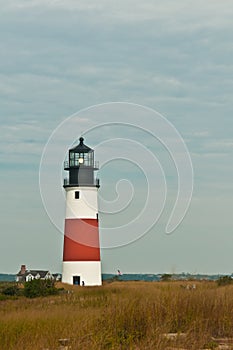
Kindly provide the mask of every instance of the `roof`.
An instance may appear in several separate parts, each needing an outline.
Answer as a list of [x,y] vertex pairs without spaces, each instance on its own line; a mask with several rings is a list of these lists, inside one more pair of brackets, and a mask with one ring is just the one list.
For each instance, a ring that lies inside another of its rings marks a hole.
[[81,137],[79,139],[80,143],[76,146],[75,147],[70,149],[70,151],[73,151],[79,153],[87,153],[91,151],[94,151],[89,147],[87,146],[83,143],[84,139],[85,138]]
[[41,276],[39,277],[43,277],[42,278],[46,276],[49,271],[47,270],[48,271],[38,270],[28,270],[27,272],[26,270],[25,276],[29,275],[30,274],[34,276],[36,276],[38,274]]
[[50,272],[48,270],[44,271],[45,270],[26,270],[25,273],[21,274],[21,272],[18,273],[17,276],[23,276],[25,277],[29,275],[33,275],[35,277],[38,273],[42,279],[43,278]]

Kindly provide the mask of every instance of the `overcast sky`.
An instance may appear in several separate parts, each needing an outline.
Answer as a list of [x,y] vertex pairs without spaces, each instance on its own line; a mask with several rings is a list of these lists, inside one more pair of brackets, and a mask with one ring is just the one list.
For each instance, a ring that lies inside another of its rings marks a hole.
[[[85,0],[0,0],[0,91],[1,107],[0,112],[1,128],[0,147],[1,171],[1,219],[0,272],[15,273],[23,263],[29,268],[48,269],[54,272],[61,272],[63,236],[59,229],[50,221],[41,199],[39,183],[39,170],[43,150],[51,134],[74,113],[94,105],[116,101],[146,106],[159,112],[174,126],[186,143],[192,160],[194,172],[194,191],[190,207],[183,221],[170,236],[164,232],[175,199],[176,187],[174,167],[165,156],[166,150],[162,150],[146,132],[139,132],[138,128],[108,127],[93,131],[86,131],[99,122],[119,122],[117,106],[113,104],[104,117],[106,110],[97,107],[76,117],[76,136],[65,134],[65,141],[61,139],[61,149],[68,141],[71,145],[83,132],[86,144],[96,149],[96,158],[103,161],[115,143],[98,145],[102,142],[117,137],[134,140],[156,154],[162,164],[167,184],[167,195],[165,209],[156,225],[141,238],[121,247],[102,250],[102,272],[116,272],[119,267],[123,272],[146,273],[173,272],[208,273],[233,273],[232,255],[233,241],[232,217],[233,197],[233,123],[232,119],[233,63],[233,4],[231,0],[207,0],[203,1],[179,0],[144,0],[95,1]],[[102,187],[100,194],[108,200],[113,200],[117,181],[127,173],[135,194],[128,212],[123,212],[120,220],[124,223],[139,215],[141,203],[145,198],[143,177],[139,170],[117,159],[99,171]],[[100,223],[102,229],[116,226],[120,217],[102,213]],[[143,116],[132,109],[135,114],[135,123],[144,118],[147,130],[150,116]],[[144,225],[152,213],[148,212],[148,218],[141,218],[140,227]],[[54,173],[48,168],[48,177]],[[156,128],[156,124],[151,123],[151,129]]]

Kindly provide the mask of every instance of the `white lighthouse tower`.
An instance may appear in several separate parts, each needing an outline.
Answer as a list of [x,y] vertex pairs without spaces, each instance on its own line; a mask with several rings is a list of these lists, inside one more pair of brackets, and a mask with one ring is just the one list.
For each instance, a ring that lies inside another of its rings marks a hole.
[[63,266],[62,281],[65,283],[79,285],[85,285],[89,286],[102,284],[99,239],[98,216],[98,209],[97,196],[99,185],[99,180],[95,178],[94,173],[98,168],[94,159],[94,150],[85,145],[83,137],[79,138],[80,143],[75,147],[69,150],[69,159],[65,163],[64,168],[69,174],[68,178],[64,180],[64,186],[66,193],[66,211],[64,235]]

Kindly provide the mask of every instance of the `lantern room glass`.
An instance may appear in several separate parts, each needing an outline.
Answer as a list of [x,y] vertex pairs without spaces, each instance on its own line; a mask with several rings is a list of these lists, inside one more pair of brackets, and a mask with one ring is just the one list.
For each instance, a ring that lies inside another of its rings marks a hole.
[[74,167],[82,165],[87,166],[94,167],[94,151],[92,150],[88,152],[80,152],[70,151],[69,156],[69,165],[70,167]]

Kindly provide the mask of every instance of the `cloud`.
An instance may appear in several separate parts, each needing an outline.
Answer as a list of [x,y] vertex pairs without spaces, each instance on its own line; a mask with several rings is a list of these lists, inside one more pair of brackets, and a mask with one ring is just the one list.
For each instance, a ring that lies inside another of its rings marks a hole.
[[204,145],[205,149],[216,151],[222,151],[231,152],[232,154],[233,148],[233,140],[231,139],[222,139],[218,140],[211,140],[206,144]]
[[204,131],[198,131],[193,133],[192,136],[197,137],[203,138],[208,137],[210,136],[210,132],[206,130],[202,130]]
[[[228,64],[219,63],[224,51],[216,43],[216,37],[221,36],[221,44],[229,48],[229,38],[225,36],[226,9],[215,1],[205,3],[200,9],[198,4],[183,2],[176,3],[169,1],[162,3],[149,1],[145,3],[128,1],[113,5],[106,1],[97,2],[91,1],[31,1],[20,1],[21,9],[17,8],[12,0],[10,13],[1,23],[2,31],[6,30],[8,34],[2,42],[5,54],[2,53],[5,65],[4,70],[7,74],[14,74],[17,81],[22,74],[22,85],[27,84],[24,79],[31,75],[30,84],[43,84],[40,89],[48,96],[65,94],[64,89],[74,99],[73,91],[77,91],[77,95],[92,94],[97,100],[104,95],[104,100],[112,98],[111,91],[121,99],[123,95],[127,98],[138,97],[138,90],[146,101],[154,90],[154,99],[160,95],[167,96],[168,101],[175,97],[182,103],[191,98],[195,98],[207,103],[221,99],[223,101],[229,100],[231,86],[225,86],[219,96],[219,76],[229,79]],[[14,92],[14,82],[6,84],[5,92],[12,96]],[[208,21],[214,21],[218,10],[218,26],[212,25],[207,31]],[[6,52],[17,58],[17,60],[7,60]],[[43,16],[34,16],[39,9],[44,11]],[[66,10],[73,9],[72,15]],[[124,95],[120,94],[122,87]],[[212,80],[211,86],[207,81]],[[24,11],[23,17],[19,14]],[[210,15],[215,12],[215,17]],[[100,88],[101,94],[97,94]]]
[[104,0],[97,2],[93,0],[81,0],[77,2],[76,0],[30,0],[32,1],[24,0],[20,0],[16,2],[15,0],[10,0],[6,3],[2,4],[3,8],[10,10],[16,9],[35,8],[41,7],[42,8],[59,8],[63,10],[67,10],[89,12],[107,14],[111,17],[121,18],[129,20],[144,20],[162,18],[173,15],[180,17],[185,14],[192,18],[197,15],[201,16],[201,19],[206,17],[211,21],[220,21],[218,16],[219,12],[230,18],[231,6],[231,0],[224,0],[224,6],[216,0],[201,2],[203,1],[199,0],[194,3],[190,0],[175,2],[170,0],[166,0],[162,2],[149,0],[143,3],[138,0],[126,0],[128,1],[119,0],[117,3]]
[[204,128],[211,123],[212,135],[219,128],[218,121],[215,117],[213,107],[222,108],[231,102],[232,81],[229,73],[233,69],[230,65],[231,39],[229,35],[232,25],[228,20],[233,9],[229,1],[229,7],[216,1],[207,1],[200,6],[201,2],[183,1],[176,3],[172,1],[156,2],[149,0],[144,3],[137,1],[121,1],[117,3],[86,1],[13,1],[1,5],[7,11],[0,24],[1,33],[3,37],[1,54],[2,70],[0,88],[2,95],[2,118],[23,118],[29,120],[33,116],[51,126],[56,126],[56,122],[79,109],[88,105],[111,100],[122,100],[142,103],[169,111],[172,120],[174,114],[178,126],[186,133],[202,121]]

